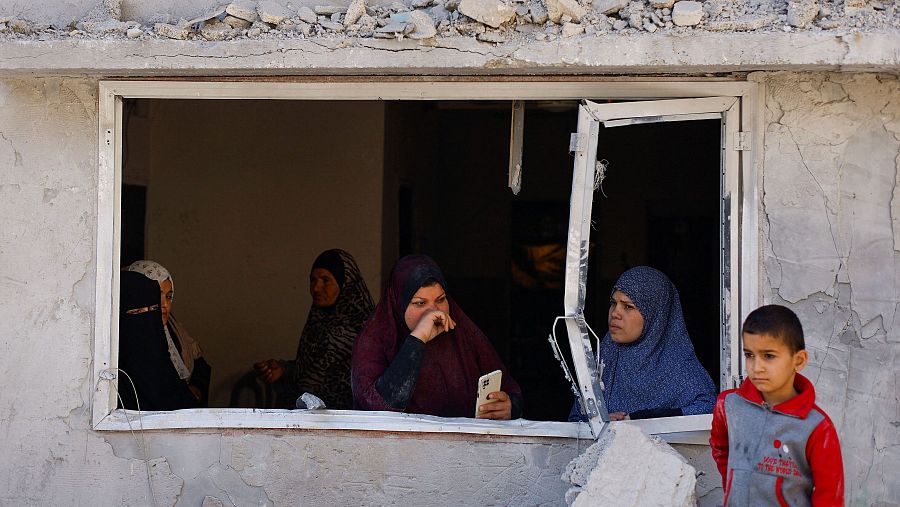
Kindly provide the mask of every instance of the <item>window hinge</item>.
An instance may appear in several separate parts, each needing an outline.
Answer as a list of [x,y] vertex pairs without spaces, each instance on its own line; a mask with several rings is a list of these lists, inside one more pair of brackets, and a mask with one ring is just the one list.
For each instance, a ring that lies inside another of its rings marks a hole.
[[582,133],[573,133],[570,135],[569,154],[572,155],[585,150],[587,143],[587,136]]
[[750,151],[751,149],[752,137],[750,132],[736,132],[734,141],[735,151]]

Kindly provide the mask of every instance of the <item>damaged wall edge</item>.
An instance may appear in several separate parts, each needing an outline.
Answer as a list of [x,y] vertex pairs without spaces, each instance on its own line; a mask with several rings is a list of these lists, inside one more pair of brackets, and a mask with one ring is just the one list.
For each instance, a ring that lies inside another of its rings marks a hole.
[[615,74],[631,75],[670,73],[719,73],[779,70],[900,71],[900,37],[893,31],[840,35],[809,33],[756,33],[706,34],[702,37],[644,36],[590,38],[551,43],[543,42],[491,45],[468,39],[447,39],[428,46],[414,41],[347,41],[303,39],[289,39],[277,41],[235,41],[226,46],[218,43],[162,40],[64,40],[30,41],[0,40],[0,72],[7,74],[85,74],[114,76],[287,75],[381,75],[452,74],[456,75]]

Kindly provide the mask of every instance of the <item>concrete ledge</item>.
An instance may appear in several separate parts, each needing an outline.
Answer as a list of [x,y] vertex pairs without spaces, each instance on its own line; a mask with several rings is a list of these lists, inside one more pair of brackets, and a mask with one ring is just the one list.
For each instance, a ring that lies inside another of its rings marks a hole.
[[725,73],[770,70],[900,71],[900,31],[837,34],[821,33],[698,33],[688,36],[660,35],[600,36],[544,42],[510,43],[491,45],[467,38],[439,39],[429,46],[411,40],[345,39],[269,39],[216,42],[161,40],[95,39],[62,39],[42,41],[0,40],[0,73],[38,75],[163,76],[406,75],[503,75]]

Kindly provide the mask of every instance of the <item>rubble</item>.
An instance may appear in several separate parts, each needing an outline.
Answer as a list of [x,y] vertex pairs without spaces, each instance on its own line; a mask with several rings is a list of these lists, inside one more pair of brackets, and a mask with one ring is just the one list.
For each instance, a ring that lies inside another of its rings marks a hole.
[[280,4],[272,0],[261,0],[257,5],[257,12],[260,21],[270,24],[275,25],[279,24],[286,19],[291,17],[292,13]]
[[787,23],[791,26],[799,28],[803,28],[809,25],[816,17],[819,12],[820,8],[818,0],[789,0],[787,10]]
[[424,10],[416,10],[409,13],[409,22],[414,25],[414,29],[410,36],[410,38],[418,40],[432,38],[438,34],[433,20]]
[[675,25],[682,26],[693,26],[701,23],[703,12],[702,5],[700,2],[691,0],[683,0],[674,4],[672,12],[672,20]]
[[237,0],[226,6],[225,11],[228,14],[234,17],[239,18],[252,23],[258,19],[257,8],[256,4],[250,0]]
[[545,2],[550,20],[558,24],[563,24],[562,17],[569,15],[570,19],[580,23],[586,12],[584,8],[580,6],[576,0],[545,0]]
[[650,437],[637,427],[626,423],[614,423],[604,435],[570,463],[561,477],[563,481],[572,485],[565,497],[568,504],[575,507],[586,507],[612,505],[625,506],[665,505],[670,506],[696,506],[696,470],[676,451],[667,444],[655,437]]
[[494,28],[498,28],[505,23],[512,19],[515,15],[515,8],[511,6],[502,0],[462,0],[459,4],[458,11],[470,18]]
[[0,38],[47,40],[58,38],[116,38],[142,40],[153,38],[205,41],[226,41],[262,37],[276,39],[296,37],[354,38],[359,37],[430,39],[448,37],[469,37],[492,44],[526,39],[543,41],[582,36],[601,36],[612,33],[622,36],[650,33],[681,36],[690,32],[832,30],[838,33],[886,29],[900,30],[900,5],[890,0],[505,0],[399,0],[370,6],[365,0],[350,0],[348,5],[321,4],[314,7],[302,6],[295,11],[280,0],[233,0],[187,21],[167,19],[145,26],[136,21],[122,19],[122,0],[99,0],[91,12],[73,26],[62,29],[0,14]]

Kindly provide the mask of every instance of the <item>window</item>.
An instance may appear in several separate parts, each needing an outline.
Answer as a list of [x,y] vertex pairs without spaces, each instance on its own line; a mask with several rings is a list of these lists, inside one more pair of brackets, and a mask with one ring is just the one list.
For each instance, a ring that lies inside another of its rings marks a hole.
[[[115,411],[114,380],[105,371],[117,363],[118,272],[122,217],[123,107],[130,99],[242,99],[330,101],[402,100],[409,104],[424,101],[461,101],[483,103],[490,101],[577,101],[586,96],[620,101],[641,99],[645,102],[584,105],[578,107],[598,117],[579,120],[579,138],[588,140],[576,151],[577,163],[591,158],[584,148],[597,150],[597,137],[586,135],[591,129],[623,127],[647,120],[627,120],[655,116],[688,120],[677,115],[713,114],[731,130],[721,132],[723,171],[727,184],[721,195],[727,202],[727,229],[722,237],[728,253],[718,274],[723,290],[720,375],[722,387],[731,387],[731,378],[737,375],[736,319],[729,318],[756,304],[756,274],[755,174],[751,151],[734,151],[739,131],[752,131],[754,115],[739,113],[758,104],[757,84],[742,82],[557,82],[505,82],[474,79],[470,82],[343,82],[333,83],[197,82],[102,82],[100,92],[100,170],[98,199],[97,290],[94,373],[98,383],[93,406],[95,428],[115,430],[129,428],[120,411]],[[470,420],[458,422],[417,415],[352,412],[308,413],[221,408],[145,415],[142,422],[145,428],[211,427],[357,429],[458,432],[540,436],[583,437],[591,433],[587,425],[560,422],[518,421],[500,423]],[[593,181],[588,164],[576,164],[570,215],[555,208],[547,213],[590,224],[590,198]],[[586,327],[574,317],[566,320],[575,366],[582,393],[594,394],[590,376],[590,355],[583,353]],[[639,423],[657,433],[682,436],[709,423],[700,416]],[[397,186],[400,214],[397,231],[399,250],[410,248],[415,240],[414,226],[401,210],[411,206],[410,187]],[[570,317],[584,316],[584,306],[578,308],[578,292],[571,296],[572,276],[580,273],[567,269],[565,314]],[[528,222],[538,204],[515,206],[511,220],[514,225]],[[529,187],[529,163],[526,157],[522,173],[523,188]],[[645,100],[652,98],[711,97],[721,98],[660,101]],[[696,111],[697,104],[720,104],[715,111]],[[578,258],[581,249],[567,249],[567,264]],[[539,372],[555,381],[562,376],[561,370]],[[377,299],[379,287],[369,287]],[[741,235],[741,226],[753,233]],[[526,136],[524,150],[533,140]],[[616,112],[611,116],[603,111],[611,108]],[[597,432],[599,419],[591,424]],[[544,323],[548,332],[552,322]]]

